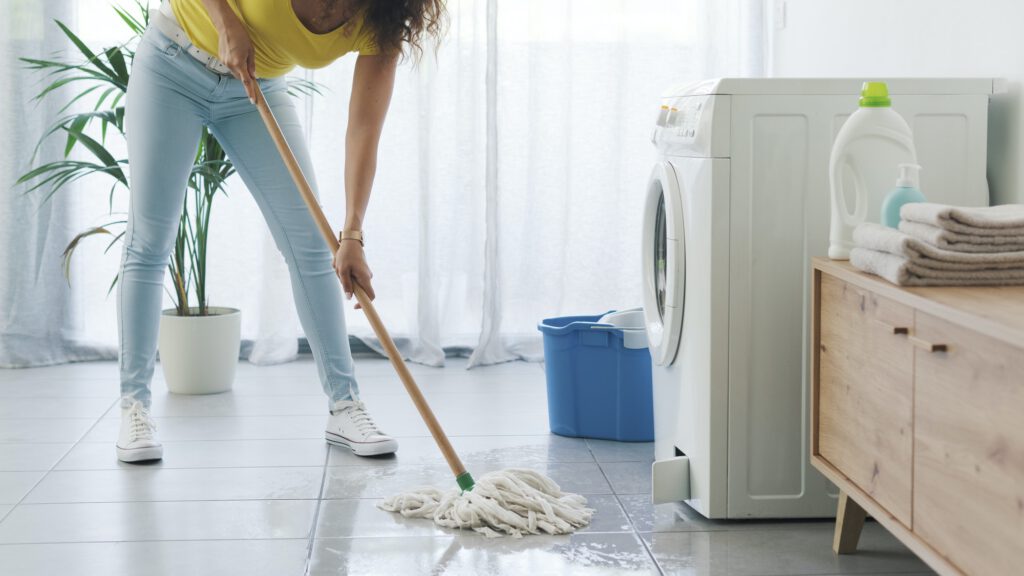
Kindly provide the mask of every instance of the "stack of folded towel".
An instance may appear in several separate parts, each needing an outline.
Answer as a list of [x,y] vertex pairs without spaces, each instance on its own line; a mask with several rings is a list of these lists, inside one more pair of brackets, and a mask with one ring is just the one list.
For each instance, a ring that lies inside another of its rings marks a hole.
[[860,270],[881,276],[894,284],[912,286],[1024,285],[1024,205],[1008,205],[974,208],[964,208],[928,203],[909,203],[901,207],[901,222],[898,230],[871,223],[860,224],[854,231],[855,248],[851,252],[851,264]]

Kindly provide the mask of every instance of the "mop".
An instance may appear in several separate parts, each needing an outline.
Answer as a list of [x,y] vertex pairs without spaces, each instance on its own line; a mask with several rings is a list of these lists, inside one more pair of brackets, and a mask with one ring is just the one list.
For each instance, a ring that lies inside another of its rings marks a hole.
[[[442,527],[474,530],[488,537],[510,535],[517,538],[530,534],[568,534],[588,524],[595,510],[586,507],[586,499],[580,495],[563,492],[554,481],[542,474],[526,469],[514,468],[484,474],[476,482],[460,460],[413,378],[365,291],[356,283],[353,291],[413,402],[455,476],[457,487],[446,491],[430,487],[419,488],[387,498],[379,506],[382,510],[400,513],[406,517],[429,518]],[[337,252],[339,243],[282,132],[260,89],[256,83],[256,105],[279,152],[316,223],[333,254]]]

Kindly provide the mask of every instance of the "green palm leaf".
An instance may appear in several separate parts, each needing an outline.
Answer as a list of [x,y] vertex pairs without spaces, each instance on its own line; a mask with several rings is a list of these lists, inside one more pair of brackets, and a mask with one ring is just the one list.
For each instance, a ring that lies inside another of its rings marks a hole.
[[109,230],[102,226],[98,226],[86,230],[76,235],[67,246],[62,253],[63,261],[63,270],[65,278],[70,288],[70,275],[71,257],[81,241],[88,237],[101,234],[112,234]]
[[120,47],[112,47],[107,49],[105,53],[118,81],[126,87],[128,82],[129,74],[124,58],[123,54]]
[[87,47],[65,24],[58,20],[54,20],[56,24],[87,59],[87,61],[108,77],[112,79],[116,76],[114,72],[103,63],[96,54]]
[[[145,0],[135,0],[133,9],[113,6],[118,18],[135,34],[127,43],[94,50],[61,21],[54,21],[80,55],[73,61],[57,55],[46,58],[20,58],[25,67],[44,76],[48,82],[32,99],[37,104],[68,87],[75,88],[62,104],[53,122],[36,144],[30,162],[34,165],[44,143],[55,137],[61,138],[63,159],[44,163],[28,170],[18,178],[16,185],[23,186],[22,194],[42,192],[40,207],[58,191],[79,180],[98,174],[109,176],[112,180],[108,195],[108,221],[78,233],[66,247],[62,256],[64,274],[70,285],[70,268],[73,255],[87,237],[108,236],[104,254],[124,240],[128,222],[124,215],[114,216],[114,197],[117,192],[128,189],[127,160],[116,158],[106,146],[108,135],[125,135],[125,108],[122,103],[128,86],[135,45],[149,24],[149,10]],[[226,194],[226,180],[235,174],[235,167],[220,144],[208,129],[203,129],[187,185],[192,194],[185,194],[174,250],[168,260],[171,294],[179,314],[188,315],[190,295],[194,294],[200,315],[208,312],[207,253],[213,200],[219,193]],[[288,92],[294,96],[321,94],[320,86],[312,81],[289,80]],[[66,114],[81,103],[90,107],[84,112]],[[120,279],[117,274],[108,288],[108,297]],[[76,150],[88,154],[88,159],[72,158]],[[81,187],[87,194],[92,188]]]
[[94,154],[99,161],[107,168],[105,172],[113,176],[126,186],[128,185],[127,179],[124,174],[119,165],[119,161],[115,159],[105,147],[79,129],[75,129],[75,125],[63,128],[71,135],[73,135],[77,142],[81,144],[89,151]]

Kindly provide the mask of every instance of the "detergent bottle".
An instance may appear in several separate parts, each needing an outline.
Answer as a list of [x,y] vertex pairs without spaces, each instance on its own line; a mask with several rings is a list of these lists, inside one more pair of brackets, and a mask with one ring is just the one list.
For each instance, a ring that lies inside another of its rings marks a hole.
[[[837,135],[831,154],[829,171],[830,177],[831,211],[829,257],[836,260],[847,260],[853,245],[852,237],[854,228],[868,219],[868,215],[880,215],[882,204],[890,185],[892,175],[900,164],[918,164],[912,131],[902,116],[892,109],[887,86],[882,82],[865,82],[862,89],[859,109],[852,114]],[[854,204],[851,212],[850,199]]]

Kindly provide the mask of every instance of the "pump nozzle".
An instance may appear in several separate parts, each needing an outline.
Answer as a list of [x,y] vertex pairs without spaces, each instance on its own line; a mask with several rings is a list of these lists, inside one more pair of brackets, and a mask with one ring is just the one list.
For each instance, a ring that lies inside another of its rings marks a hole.
[[921,165],[907,163],[905,164],[899,164],[900,175],[896,185],[899,187],[919,189],[919,173],[921,170]]

